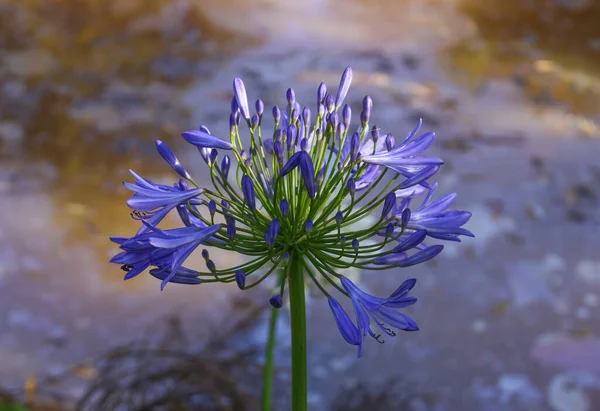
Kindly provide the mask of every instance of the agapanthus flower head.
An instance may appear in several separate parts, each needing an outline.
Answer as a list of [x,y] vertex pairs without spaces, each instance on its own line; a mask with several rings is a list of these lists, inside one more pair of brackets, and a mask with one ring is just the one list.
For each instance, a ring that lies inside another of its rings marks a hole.
[[[135,211],[131,214],[143,224],[137,234],[130,238],[113,238],[123,251],[111,260],[123,266],[126,280],[148,270],[165,285],[170,282],[183,284],[234,283],[242,290],[253,288],[275,272],[279,288],[269,301],[272,306],[281,307],[285,301],[286,283],[294,272],[290,266],[301,267],[305,276],[327,297],[336,323],[344,339],[362,352],[365,337],[369,336],[381,342],[381,335],[395,336],[395,330],[417,331],[417,324],[400,310],[416,303],[416,298],[407,295],[417,281],[413,279],[406,280],[387,298],[375,297],[360,289],[343,274],[351,269],[378,270],[412,266],[436,257],[444,247],[439,244],[428,244],[429,239],[459,241],[461,236],[473,236],[463,226],[471,216],[467,211],[448,210],[455,198],[454,193],[432,201],[437,184],[429,182],[443,164],[441,159],[423,154],[436,138],[433,133],[420,133],[421,121],[398,145],[392,133],[380,133],[380,127],[368,125],[373,115],[373,100],[367,96],[362,101],[362,110],[358,123],[352,126],[350,105],[344,104],[352,79],[352,71],[349,67],[344,71],[336,93],[328,93],[324,82],[317,89],[317,106],[313,117],[309,108],[300,106],[293,89],[288,90],[283,104],[272,109],[274,124],[265,125],[263,100],[255,100],[256,114],[250,113],[245,85],[240,78],[234,79],[229,138],[212,135],[206,127],[183,132],[184,140],[197,147],[209,168],[212,184],[200,187],[165,143],[157,142],[158,153],[183,179],[172,186],[156,184],[133,173],[136,183],[124,183],[134,193],[127,204]],[[182,266],[190,255],[200,244],[246,256],[246,261],[233,267],[214,263],[207,250],[201,251],[207,268],[196,271]],[[172,209],[178,210],[182,228],[163,230],[157,226]],[[330,287],[348,298],[354,308],[355,318],[351,318],[333,295]],[[356,224],[368,217],[375,219],[373,224],[355,228]],[[228,150],[219,164],[217,150]],[[423,195],[422,205],[413,205],[414,198]]]

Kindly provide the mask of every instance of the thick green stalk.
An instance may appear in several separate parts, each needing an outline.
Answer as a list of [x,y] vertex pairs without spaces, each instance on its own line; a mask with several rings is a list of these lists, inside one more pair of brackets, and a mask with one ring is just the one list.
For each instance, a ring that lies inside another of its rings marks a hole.
[[266,358],[264,374],[264,379],[262,397],[262,411],[270,411],[271,409],[272,388],[273,374],[273,359],[276,336],[276,328],[279,309],[272,307],[271,310],[271,314],[266,352]]
[[292,411],[307,411],[307,353],[306,330],[306,316],[305,299],[304,278],[302,260],[302,256],[296,248],[291,254],[289,263],[290,267],[288,278],[291,322],[292,350]]

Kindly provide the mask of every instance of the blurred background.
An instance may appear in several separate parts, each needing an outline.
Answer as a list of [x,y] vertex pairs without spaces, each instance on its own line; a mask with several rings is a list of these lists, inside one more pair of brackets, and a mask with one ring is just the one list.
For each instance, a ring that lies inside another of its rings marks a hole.
[[[176,177],[155,151],[154,139],[164,139],[201,181],[207,177],[201,158],[179,136],[181,132],[205,123],[215,135],[227,132],[232,77],[244,78],[251,101],[261,96],[267,107],[284,102],[286,88],[295,87],[299,103],[313,107],[320,80],[335,88],[343,68],[352,64],[356,76],[348,98],[356,113],[365,93],[374,97],[374,122],[398,136],[412,129],[419,116],[438,137],[431,152],[447,161],[438,176],[440,194],[458,192],[457,207],[474,212],[468,227],[477,237],[451,247],[430,263],[396,272],[362,273],[361,282],[373,293],[383,295],[411,275],[419,280],[414,292],[421,302],[410,312],[422,329],[417,333],[404,333],[382,346],[370,343],[362,360],[340,336],[325,300],[312,300],[309,307],[310,405],[313,410],[518,410],[591,411],[600,409],[600,68],[600,2],[592,0],[250,0],[0,0],[0,399],[26,401],[30,410],[252,410],[257,409],[267,318],[265,289],[242,293],[233,285],[170,286],[160,293],[158,281],[145,274],[125,283],[118,266],[107,263],[116,250],[108,235],[132,235],[138,224],[129,217],[122,180],[130,179],[129,167],[150,179],[170,181]],[[276,358],[275,409],[289,409],[289,331],[285,312],[280,318]]]

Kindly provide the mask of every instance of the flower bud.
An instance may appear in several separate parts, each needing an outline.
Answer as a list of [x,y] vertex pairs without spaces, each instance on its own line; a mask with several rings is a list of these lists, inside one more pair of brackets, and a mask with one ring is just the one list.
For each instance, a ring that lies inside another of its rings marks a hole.
[[394,192],[390,192],[385,198],[382,210],[382,218],[385,219],[396,203],[396,196]]
[[260,117],[262,117],[264,110],[264,104],[262,100],[261,99],[257,99],[259,100],[256,100],[255,107],[257,114]]
[[329,122],[332,126],[334,130],[337,128],[338,122],[338,116],[337,112],[331,112],[329,116]]
[[289,88],[286,93],[286,97],[288,102],[291,108],[293,106],[296,100],[295,92],[294,91],[292,88]]
[[283,199],[280,204],[280,210],[282,215],[284,219],[287,219],[289,214],[289,204],[287,200],[288,199]]
[[275,218],[271,222],[269,228],[265,233],[264,238],[268,248],[270,248],[274,246],[277,237],[279,232],[280,226],[279,220]]
[[235,114],[235,113],[239,112],[239,106],[237,102],[237,100],[235,96],[233,96],[231,102],[231,114]]
[[256,199],[253,179],[247,175],[244,175],[241,180],[242,189],[245,202],[250,210],[253,211],[256,209]]
[[386,240],[392,236],[395,229],[395,224],[393,223],[388,223],[385,230],[385,238]]
[[352,136],[350,144],[350,150],[351,162],[354,163],[357,161],[360,147],[360,137],[359,133],[354,133]]
[[275,308],[281,308],[283,304],[282,301],[282,297],[279,295],[277,295],[270,298],[269,303]]
[[306,138],[302,138],[301,143],[300,141],[300,146],[301,150],[306,151],[307,151],[308,147],[308,140]]
[[345,105],[344,106],[342,112],[342,121],[346,129],[348,129],[351,121],[351,109],[349,105],[347,104]]
[[242,291],[245,287],[246,275],[243,270],[237,270],[235,273],[235,279],[238,286]]
[[386,148],[389,152],[390,151],[394,148],[395,144],[395,139],[391,133],[388,133],[385,138],[385,142]]
[[209,160],[210,158],[210,164],[214,164],[215,161],[218,155],[218,151],[216,149],[212,149],[210,153]]
[[300,115],[299,110],[298,111],[295,107],[292,111],[291,116],[291,124],[297,124]]
[[312,233],[313,227],[313,222],[311,219],[307,219],[305,223],[305,231],[307,235],[310,235]]
[[336,97],[335,102],[335,107],[337,108],[341,106],[347,94],[352,81],[353,74],[352,69],[349,65],[343,73],[341,78]]
[[214,273],[216,271],[216,267],[213,261],[209,259],[209,260],[206,261],[206,265],[209,271]]
[[323,104],[319,104],[318,107],[318,115],[319,117],[323,117],[325,114],[325,106]]
[[371,97],[367,96],[365,96],[363,100],[363,107],[364,119],[363,123],[367,123],[369,122],[372,110],[373,104]]
[[273,150],[277,158],[279,165],[281,166],[283,165],[284,157],[284,152],[283,147],[281,141],[278,140],[274,142],[273,146]]
[[310,126],[311,116],[311,112],[309,108],[308,107],[304,107],[302,114],[303,124],[304,122],[305,127],[309,128]]
[[293,152],[295,151],[296,142],[297,130],[296,126],[293,125],[289,125],[287,129],[287,147],[288,151]]
[[327,92],[327,87],[325,83],[323,81],[319,86],[317,92],[317,103],[318,105],[323,103],[324,100]]
[[236,228],[235,219],[231,217],[227,217],[227,235],[230,241],[234,241],[236,233]]
[[346,130],[346,129],[343,123],[339,123],[337,127],[337,136],[341,138],[344,134]]
[[227,179],[230,168],[230,157],[227,155],[225,155],[222,160],[221,167],[221,171],[224,178],[225,179]]
[[243,81],[239,78],[235,78],[233,84],[233,88],[235,97],[237,101],[237,104],[241,113],[246,120],[250,119],[247,96],[245,87]]
[[277,129],[274,134],[274,138],[273,138],[275,141],[280,140],[282,140],[282,138],[284,134],[284,130],[282,129]]
[[354,197],[356,189],[356,185],[354,179],[355,178],[350,177],[347,182],[346,187],[351,196]]
[[327,112],[332,113],[335,107],[335,101],[334,97],[330,94],[328,94],[325,99],[325,103],[327,110]]
[[376,127],[378,126],[373,126],[371,130],[371,135],[374,143],[376,144],[379,138],[379,129]]
[[401,217],[401,226],[404,230],[406,228],[411,216],[411,211],[409,208],[405,208],[402,212]]
[[281,116],[281,111],[279,107],[278,106],[274,106],[272,110],[272,112],[274,119],[275,123],[278,124],[280,120]]
[[254,129],[255,128],[258,126],[260,118],[258,114],[253,114],[251,118],[250,127]]

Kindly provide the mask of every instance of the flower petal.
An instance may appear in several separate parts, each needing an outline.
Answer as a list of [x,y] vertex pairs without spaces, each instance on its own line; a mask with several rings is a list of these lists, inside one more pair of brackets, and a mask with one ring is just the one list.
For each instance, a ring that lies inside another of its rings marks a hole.
[[218,149],[231,150],[233,147],[231,143],[220,139],[219,138],[205,132],[198,130],[185,131],[187,132],[182,133],[183,138],[189,143],[202,148],[213,148]]

